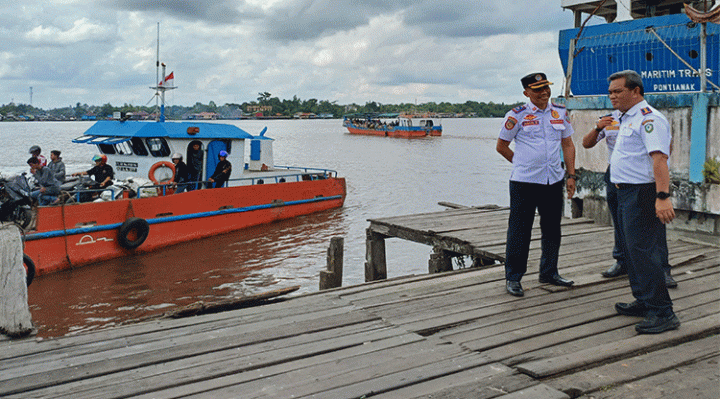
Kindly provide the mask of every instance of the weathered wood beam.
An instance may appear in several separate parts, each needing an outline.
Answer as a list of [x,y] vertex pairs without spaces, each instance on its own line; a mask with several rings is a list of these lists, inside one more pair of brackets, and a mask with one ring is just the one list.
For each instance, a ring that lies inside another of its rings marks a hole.
[[343,266],[344,238],[340,237],[332,237],[327,253],[327,270],[321,271],[320,274],[319,289],[322,290],[333,288],[337,288],[342,286]]
[[387,279],[387,269],[386,258],[385,241],[386,235],[373,231],[371,224],[371,227],[366,230],[366,252],[365,275],[365,282],[379,280]]

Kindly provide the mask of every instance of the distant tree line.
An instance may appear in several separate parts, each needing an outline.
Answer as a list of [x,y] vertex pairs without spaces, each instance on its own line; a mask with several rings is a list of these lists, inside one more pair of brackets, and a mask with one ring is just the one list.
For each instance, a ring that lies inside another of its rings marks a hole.
[[[328,114],[338,118],[350,113],[360,113],[429,112],[458,115],[468,117],[502,117],[506,112],[521,103],[510,104],[470,101],[454,104],[449,102],[413,104],[409,103],[393,104],[382,104],[374,101],[368,102],[363,105],[353,104],[342,105],[334,101],[312,99],[302,100],[295,96],[291,99],[280,99],[267,92],[259,93],[257,101],[244,102],[240,104],[230,103],[220,106],[211,101],[207,104],[197,103],[192,106],[166,106],[165,113],[167,119],[186,119],[191,115],[205,112],[216,113],[223,119],[234,119],[253,115],[248,110],[255,106],[271,106],[272,110],[263,116],[291,117],[299,113]],[[151,114],[157,111],[155,106],[141,106],[126,104],[118,107],[108,103],[100,106],[77,103],[73,106],[44,110],[25,104],[9,104],[0,106],[0,114],[5,117],[24,117],[25,119],[76,120],[91,118],[103,119],[112,116],[114,112],[130,113],[144,112]]]

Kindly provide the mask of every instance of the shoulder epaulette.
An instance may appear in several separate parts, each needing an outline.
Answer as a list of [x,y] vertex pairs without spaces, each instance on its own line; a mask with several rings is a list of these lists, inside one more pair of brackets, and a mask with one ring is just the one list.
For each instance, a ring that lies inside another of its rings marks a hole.
[[552,104],[553,106],[557,108],[564,108],[562,109],[566,108],[566,106],[561,104],[553,103]]
[[516,114],[521,112],[527,108],[525,105],[521,105],[523,106],[519,106],[512,109],[513,112],[516,113]]
[[641,111],[642,115],[647,115],[651,113],[652,113],[652,109],[649,107],[645,107],[647,108],[642,108]]

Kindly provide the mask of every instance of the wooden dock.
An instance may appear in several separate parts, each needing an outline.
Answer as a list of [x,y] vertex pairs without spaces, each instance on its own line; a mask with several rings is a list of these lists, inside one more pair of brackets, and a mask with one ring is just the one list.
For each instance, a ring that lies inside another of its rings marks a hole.
[[[55,339],[0,340],[0,398],[126,398],[195,398],[500,398],[504,399],[605,398],[720,398],[720,248],[684,241],[669,241],[670,261],[679,287],[670,291],[676,313],[682,322],[680,329],[657,335],[637,335],[633,326],[641,319],[616,315],[613,303],[632,299],[626,278],[604,279],[599,273],[612,264],[612,229],[584,220],[566,221],[559,265],[564,276],[577,281],[570,289],[538,284],[539,241],[532,241],[529,271],[522,282],[527,295],[519,299],[505,293],[503,267],[499,264],[442,273],[391,279],[314,293],[255,307],[177,319],[161,319]],[[501,259],[504,246],[503,211],[463,210],[417,216],[416,221],[436,245],[443,245],[437,236],[468,234],[467,229],[436,230],[441,216],[446,226],[478,223],[482,226],[498,226],[484,231],[472,226],[480,236],[464,236],[474,254]],[[395,222],[395,229],[407,225]]]

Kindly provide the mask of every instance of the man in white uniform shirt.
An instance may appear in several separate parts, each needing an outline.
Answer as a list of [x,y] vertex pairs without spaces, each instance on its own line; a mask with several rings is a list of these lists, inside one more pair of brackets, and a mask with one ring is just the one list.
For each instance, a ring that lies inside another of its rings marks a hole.
[[621,112],[617,141],[610,161],[611,181],[618,189],[618,226],[627,262],[628,277],[635,301],[631,303],[618,303],[614,306],[619,314],[644,318],[635,328],[638,333],[654,334],[678,328],[681,323],[673,311],[672,304],[664,278],[663,250],[666,246],[665,224],[673,220],[675,215],[669,192],[669,176],[668,157],[670,153],[671,137],[669,123],[663,115],[645,101],[642,79],[635,71],[628,70],[612,74],[609,78],[609,98],[614,108]]
[[[604,139],[609,152],[608,167],[604,177],[606,185],[606,200],[615,230],[614,236],[615,240],[612,256],[616,260],[615,264],[600,274],[604,277],[612,278],[627,274],[626,262],[622,244],[620,241],[621,237],[618,227],[617,210],[618,205],[617,192],[617,187],[611,183],[610,166],[610,160],[616,142],[619,129],[619,121],[622,114],[618,109],[609,114],[601,117],[596,123],[595,127],[588,133],[584,136],[582,144],[584,148],[591,148]],[[664,251],[663,258],[665,283],[668,288],[676,288],[678,284],[674,279],[671,274],[670,266],[668,262],[668,250],[666,245],[661,249]],[[661,242],[666,244],[666,238]]]
[[[540,216],[542,254],[540,262],[539,282],[561,286],[571,286],[574,282],[560,276],[558,270],[558,257],[561,238],[560,222],[562,217],[564,171],[562,164],[563,157],[568,171],[567,187],[568,199],[575,193],[575,149],[572,139],[573,131],[565,107],[550,102],[551,84],[544,73],[533,73],[521,78],[525,96],[531,101],[508,112],[498,138],[496,150],[514,166],[510,179],[510,214],[508,224],[505,270],[507,293],[516,296],[524,296],[524,291],[520,282],[526,272],[531,232],[536,210]],[[514,152],[509,146],[512,141],[516,141]]]

